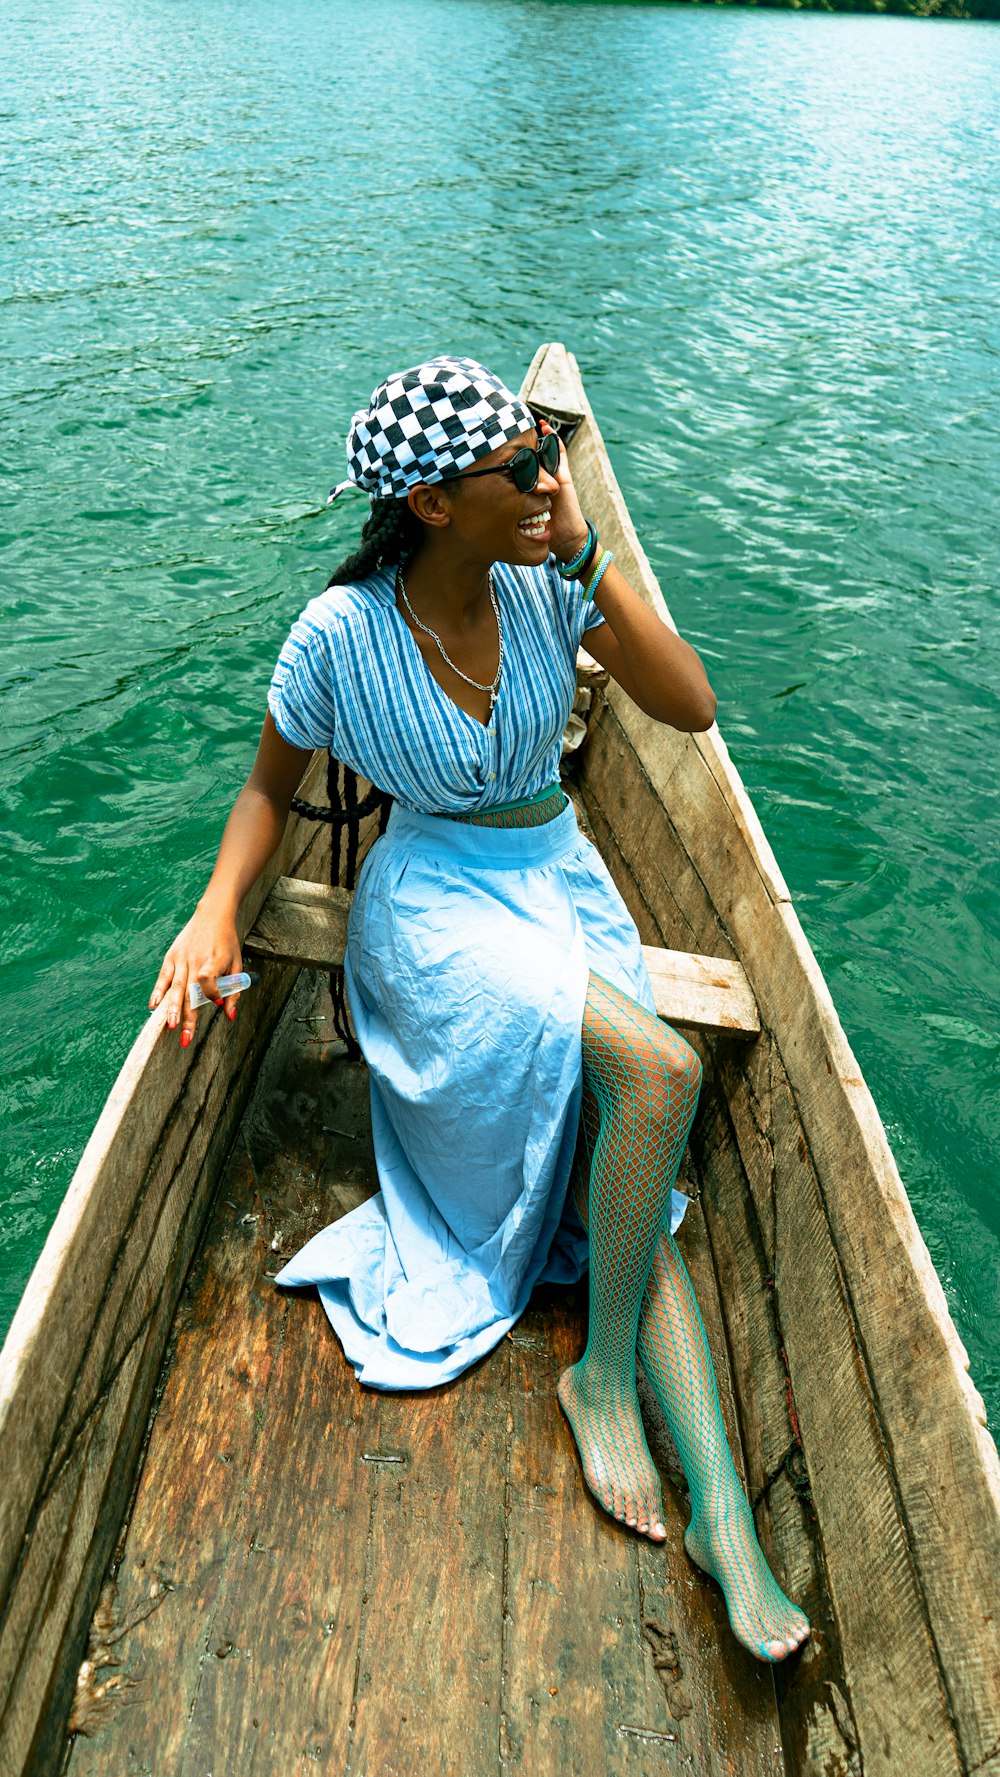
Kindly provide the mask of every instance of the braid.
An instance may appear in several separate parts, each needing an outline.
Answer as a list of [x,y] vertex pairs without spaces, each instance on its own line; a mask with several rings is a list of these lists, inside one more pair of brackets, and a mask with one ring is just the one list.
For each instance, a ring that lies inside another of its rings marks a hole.
[[363,528],[359,547],[336,568],[327,583],[328,588],[365,579],[379,568],[404,561],[414,552],[421,538],[421,522],[411,511],[405,499],[389,497],[371,500],[371,513]]

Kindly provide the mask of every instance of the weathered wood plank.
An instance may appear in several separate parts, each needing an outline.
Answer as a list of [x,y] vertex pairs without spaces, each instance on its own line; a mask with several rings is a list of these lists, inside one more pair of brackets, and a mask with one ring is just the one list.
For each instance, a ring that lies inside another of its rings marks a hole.
[[506,1352],[494,1351],[455,1382],[425,1394],[380,1394],[363,1455],[403,1455],[403,1463],[369,1461],[372,1501],[351,1749],[344,1777],[410,1777],[411,1773],[499,1772],[503,1614],[504,1508],[509,1369]]
[[[69,1771],[162,1770],[228,1768],[230,1739],[249,1770],[254,1755],[269,1768],[296,1769],[304,1747],[347,1746],[369,1504],[356,1460],[340,1462],[362,1398],[317,1302],[282,1296],[268,1276],[279,1264],[273,1242],[286,1250],[374,1187],[370,1141],[353,1134],[368,1098],[364,1070],[330,1058],[340,1052],[311,1037],[329,1011],[329,996],[303,981],[272,1046],[246,1130],[251,1149],[233,1155],[220,1191],[204,1252],[190,1280],[178,1321],[177,1351],[162,1394],[117,1575],[116,1622],[127,1630],[114,1648],[122,1670],[134,1679],[127,1711],[111,1713],[92,1740],[76,1739]],[[287,1711],[266,1676],[279,1669],[288,1678]],[[151,1585],[167,1579],[173,1588],[149,1616]],[[217,1409],[220,1379],[228,1402],[224,1420]],[[322,1477],[322,1508],[316,1506],[318,1475]],[[265,1551],[282,1546],[278,1564]]]
[[809,1616],[813,1633],[800,1653],[774,1670],[787,1769],[802,1777],[850,1777],[856,1739],[848,1703],[839,1635],[826,1589],[822,1559],[783,1350],[774,1286],[773,1267],[730,1128],[730,1106],[719,1083],[725,1063],[713,1054],[706,1069],[692,1144],[714,1265],[726,1286],[722,1295],[725,1342],[732,1368],[746,1468],[744,1476],[761,1543],[778,1582]]
[[317,1301],[297,1300],[283,1304],[282,1334],[266,1395],[257,1399],[259,1433],[246,1468],[238,1521],[207,1636],[200,1635],[204,1663],[184,1742],[181,1777],[199,1777],[207,1771],[347,1770],[370,1500],[361,1453],[370,1441],[376,1406],[358,1387]]
[[[265,1294],[253,1286],[262,1262],[263,1237],[236,1212],[220,1204],[214,1213],[207,1252],[190,1279],[177,1315],[175,1351],[159,1403],[115,1586],[113,1615],[115,1640],[109,1650],[117,1669],[131,1680],[127,1709],[96,1711],[84,1700],[83,1719],[92,1732],[75,1738],[70,1766],[72,1777],[99,1777],[110,1769],[179,1770],[189,1713],[198,1691],[203,1663],[223,1647],[210,1633],[220,1584],[234,1538],[250,1452],[260,1433],[255,1414],[266,1393],[285,1308],[271,1285]],[[219,1389],[225,1390],[225,1418],[218,1415]]]
[[276,881],[244,945],[249,953],[323,970],[342,969],[346,951],[348,918],[353,895],[352,891],[285,876]]
[[702,880],[679,841],[668,812],[669,805],[651,794],[635,752],[613,709],[607,702],[589,735],[580,770],[579,786],[600,850],[644,938],[652,921],[659,941],[670,947],[735,958],[735,953]]
[[[64,1453],[38,1495],[25,1548],[26,1561],[9,1592],[0,1649],[0,1685],[14,1718],[23,1725],[33,1708],[37,1713],[34,1745],[10,1741],[8,1769],[19,1770],[19,1757],[36,1777],[59,1764],[62,1730],[89,1616],[118,1532],[173,1311],[219,1175],[219,1171],[274,1016],[290,990],[293,976],[278,968],[261,988],[260,1025],[247,1024],[236,1045],[247,1062],[242,1091],[214,1070],[204,1119],[193,1126],[159,1214],[172,1267],[158,1290],[148,1291],[146,1278],[134,1282],[135,1296],[148,1310],[133,1328],[131,1345],[114,1344],[121,1295],[114,1288],[109,1295],[110,1328],[99,1317],[93,1335],[114,1358],[114,1369],[104,1371],[96,1397],[82,1414],[72,1437],[60,1440]],[[58,1481],[82,1442],[90,1452],[72,1508],[62,1516],[49,1505],[51,1497],[67,1499]],[[58,1588],[41,1597],[33,1580],[31,1563],[40,1560],[58,1576]],[[206,1051],[226,1040],[222,1030],[205,1032]],[[28,1629],[19,1624],[24,1599],[34,1608]],[[164,1255],[152,1250],[151,1264],[160,1265]],[[122,1376],[133,1376],[132,1386],[124,1387]],[[120,1261],[128,1269],[130,1251]]]
[[774,1055],[772,1082],[776,1209],[776,1283],[788,1366],[812,1493],[821,1526],[827,1579],[838,1626],[865,1777],[889,1777],[903,1768],[914,1777],[947,1777],[964,1766],[953,1734],[948,1699],[929,1630],[905,1520],[901,1514],[863,1357],[851,1337],[852,1318],[843,1276],[794,1101],[778,1057]]
[[[594,1777],[594,1773],[659,1773],[681,1768],[675,1727],[643,1639],[636,1537],[607,1517],[585,1489],[574,1440],[554,1393],[559,1374],[582,1354],[586,1289],[574,1291],[539,1290],[506,1345],[511,1357],[511,1436],[508,1481],[508,1557],[505,1586],[503,1770],[540,1777]],[[621,1730],[648,1729],[649,1740]]]
[[719,1033],[727,1036],[751,1039],[760,1035],[760,1022],[753,996],[741,965],[733,961],[650,946],[642,946],[658,1016],[685,1029]]
[[72,1448],[42,1504],[28,1542],[18,1584],[10,1596],[4,1637],[6,1706],[0,1723],[0,1770],[13,1773],[24,1771],[47,1773],[57,1768],[45,1722],[47,1713],[67,1678],[59,1669],[59,1657],[67,1621],[72,1615],[75,1593],[64,1584],[67,1572],[74,1578],[85,1566],[104,1489],[93,1484],[91,1463],[98,1474],[117,1443],[118,1430],[129,1406],[143,1347],[136,1344],[110,1387],[105,1410],[94,1418]]
[[[1000,1711],[1000,1613],[996,1610],[1000,1551],[1000,1468],[980,1397],[968,1374],[968,1356],[953,1326],[939,1279],[916,1224],[872,1098],[846,1043],[828,1071],[821,1043],[830,1012],[818,994],[795,1001],[790,993],[782,1014],[787,1036],[781,1051],[801,1127],[787,1151],[790,1165],[806,1144],[840,1265],[901,1502],[920,1586],[966,1762],[975,1771],[993,1754]],[[810,1052],[818,1059],[806,1080],[804,1063]],[[782,910],[782,920],[798,925],[791,908]]]

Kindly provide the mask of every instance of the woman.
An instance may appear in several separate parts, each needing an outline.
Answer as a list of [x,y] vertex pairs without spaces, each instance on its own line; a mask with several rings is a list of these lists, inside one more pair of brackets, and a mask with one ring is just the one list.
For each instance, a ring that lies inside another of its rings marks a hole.
[[704,1328],[673,1234],[684,1206],[673,1185],[698,1100],[702,1067],[691,1045],[657,1019],[634,923],[558,783],[560,740],[573,696],[580,639],[648,715],[686,731],[709,728],[717,705],[698,656],[631,589],[581,511],[561,444],[494,375],[471,360],[441,358],[386,379],[348,435],[349,482],[372,496],[361,544],[295,624],[278,660],[256,763],[227,823],[212,880],[193,917],[169,950],[152,996],[187,1047],[197,1020],[185,997],[191,981],[218,1003],[216,976],[240,969],[236,908],[280,842],[291,800],[313,749],[324,747],[395,798],[387,829],[365,858],[352,906],[344,974],[348,1003],[370,1074],[379,1195],[319,1234],[277,1275],[280,1284],[314,1283],[361,1382],[380,1388],[426,1388],[460,1373],[499,1340],[523,1311],[535,1283],[590,1277],[589,1343],[557,1385],[591,1492],[611,1515],[655,1541],[665,1539],[659,1479],[645,1440],[636,1390],[636,1350],[663,1406],[691,1488],[687,1552],[722,1584],[734,1632],[760,1659],[780,1661],[802,1642],[810,1626],[769,1574],[728,1448]]

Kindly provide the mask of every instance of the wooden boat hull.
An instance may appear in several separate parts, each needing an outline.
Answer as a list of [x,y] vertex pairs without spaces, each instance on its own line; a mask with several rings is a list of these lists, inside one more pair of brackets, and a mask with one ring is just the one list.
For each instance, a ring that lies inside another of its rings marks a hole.
[[[687,1246],[762,1540],[779,1576],[816,1625],[806,1652],[772,1675],[728,1640],[719,1596],[673,1545],[666,1555],[610,1526],[587,1500],[551,1396],[558,1369],[576,1355],[583,1300],[558,1292],[529,1311],[509,1345],[450,1388],[426,1397],[372,1397],[358,1388],[319,1312],[285,1301],[266,1279],[271,1240],[282,1252],[375,1185],[346,1141],[295,1115],[295,1079],[318,1105],[336,1077],[339,1105],[355,1102],[364,1070],[294,1044],[290,996],[314,991],[295,969],[268,964],[250,1019],[205,1025],[188,1055],[161,1037],[162,1013],[152,1015],[132,1050],[62,1206],[0,1358],[0,1770],[59,1771],[91,1617],[113,1560],[119,1589],[94,1622],[68,1770],[211,1769],[277,1769],[598,1772],[692,1768],[706,1772],[972,1773],[1000,1769],[995,1583],[1000,1561],[998,1457],[955,1330],[873,1104],[758,820],[718,732],[683,736],[648,719],[612,684],[579,759],[576,794],[645,943],[740,960],[756,995],[763,1030],[751,1045],[697,1033],[706,1079],[690,1147]],[[556,345],[540,350],[525,382],[525,397],[584,419],[570,447],[580,495],[632,581],[670,621],[620,495],[573,360]],[[247,1646],[216,1629],[228,1585],[258,1558],[275,1569],[255,1596],[278,1670],[249,1677]],[[280,852],[240,910],[245,935],[279,875],[328,881],[330,835],[293,816]],[[255,1115],[279,1101],[284,1174],[268,1186],[280,1226],[255,1201],[269,1144],[240,1124],[266,1055]],[[132,1675],[130,1764],[115,1764],[116,1699]],[[306,1717],[280,1712],[296,1673],[312,1687]],[[268,1387],[285,1409],[264,1437],[255,1417]],[[280,1559],[252,1516],[257,1510],[285,1527]],[[311,1525],[335,1522],[345,1534],[325,1533],[310,1567]],[[302,792],[323,801],[318,758]],[[683,1526],[682,1499],[667,1488],[674,1532]],[[426,1626],[420,1643],[407,1630],[408,1612]],[[377,835],[366,820],[359,857]]]

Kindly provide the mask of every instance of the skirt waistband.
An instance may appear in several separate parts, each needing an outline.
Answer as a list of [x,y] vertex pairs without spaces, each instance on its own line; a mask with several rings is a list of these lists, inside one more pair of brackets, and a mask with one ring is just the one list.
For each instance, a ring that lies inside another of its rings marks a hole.
[[493,827],[532,827],[546,824],[563,811],[568,799],[560,784],[556,783],[545,787],[531,796],[460,814],[451,814],[448,818],[469,824]]
[[557,862],[571,851],[580,838],[573,801],[567,799],[566,806],[554,819],[535,827],[494,827],[464,823],[449,816],[419,813],[402,807],[398,802],[393,804],[386,829],[385,838],[428,855],[453,860],[456,864],[491,869],[522,869]]

